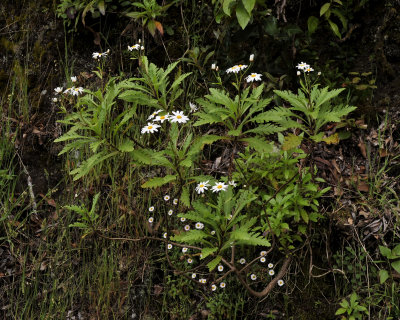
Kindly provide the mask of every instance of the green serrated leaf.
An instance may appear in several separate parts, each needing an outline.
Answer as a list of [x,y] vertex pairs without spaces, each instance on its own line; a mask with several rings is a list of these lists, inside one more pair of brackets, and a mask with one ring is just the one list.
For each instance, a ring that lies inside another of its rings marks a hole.
[[287,150],[291,150],[296,148],[301,144],[303,137],[289,133],[287,136],[285,136],[284,142],[282,146],[282,150],[287,151]]
[[118,147],[119,151],[124,152],[132,152],[134,149],[134,145],[133,141],[128,140],[124,140]]
[[187,187],[183,187],[180,199],[180,203],[181,203],[187,207],[189,207],[191,206],[190,199],[190,195],[189,191]]
[[219,264],[222,258],[222,257],[218,255],[217,257],[210,261],[207,265],[209,269],[210,272]]
[[207,248],[203,248],[201,254],[201,260],[203,260],[204,259],[218,250],[219,249],[215,247],[213,248],[205,247]]

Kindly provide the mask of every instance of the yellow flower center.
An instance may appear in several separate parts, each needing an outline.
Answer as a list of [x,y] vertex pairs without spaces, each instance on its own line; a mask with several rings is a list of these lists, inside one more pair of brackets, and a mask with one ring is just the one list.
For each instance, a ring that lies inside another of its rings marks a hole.
[[220,189],[222,188],[222,185],[218,185],[217,188]]
[[179,115],[175,116],[178,118],[176,119],[181,119],[183,117]]
[[244,65],[238,65],[239,68],[243,66]]
[[251,77],[255,78],[257,76],[255,74],[251,74]]
[[148,126],[148,128],[149,130],[153,128],[153,126]]
[[161,121],[162,120],[165,119],[165,116],[160,116]]

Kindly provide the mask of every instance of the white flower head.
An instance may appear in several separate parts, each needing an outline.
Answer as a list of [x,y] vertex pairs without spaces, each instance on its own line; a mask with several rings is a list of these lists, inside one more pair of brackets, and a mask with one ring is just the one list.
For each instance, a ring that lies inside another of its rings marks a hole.
[[72,82],[77,82],[77,77],[75,76],[71,76],[70,78]]
[[226,183],[222,182],[216,182],[216,184],[212,187],[212,191],[215,192],[226,191],[228,187],[229,186],[224,184]]
[[296,67],[297,69],[305,71],[304,70],[309,67],[310,67],[307,63],[303,62],[299,63]]
[[260,254],[260,256],[266,256],[267,255],[267,251],[261,251]]
[[246,81],[249,83],[255,81],[261,81],[261,76],[263,75],[256,73],[252,73],[246,77]]
[[182,217],[180,218],[181,222],[185,222],[186,220],[186,218],[184,217]]
[[199,279],[200,284],[201,283],[204,284],[208,281],[206,279],[203,278]]
[[168,212],[168,214],[170,217],[173,213],[173,211],[171,208]]
[[176,198],[174,199],[173,200],[173,204],[176,205],[178,204],[178,199]]
[[269,263],[268,266],[269,269],[271,269],[275,266],[271,263]]
[[191,275],[192,279],[195,279],[197,275],[196,273],[192,273],[192,277]]
[[227,73],[237,73],[241,70],[238,65],[236,65],[232,67],[227,69],[226,72]]
[[155,206],[151,206],[151,208],[150,206],[148,210],[151,212],[153,212],[155,208],[153,207]]
[[183,249],[182,247],[182,252],[185,253],[188,251],[188,248],[184,247]]
[[55,89],[54,87],[55,94],[59,94],[63,91],[63,87],[56,87]]
[[214,283],[211,287],[212,292],[213,291],[216,291],[217,287]]
[[275,271],[272,269],[271,268],[268,272],[269,275],[272,276],[275,274]]
[[200,222],[198,222],[195,224],[195,228],[199,230],[200,230],[204,228],[204,224]]
[[190,225],[185,225],[184,228],[185,231],[189,231],[190,229]]
[[252,62],[254,61],[254,54],[251,54],[249,58],[249,61]]
[[242,257],[239,261],[240,265],[241,263],[242,265],[246,263],[246,260],[243,258]]
[[244,65],[240,64],[236,66],[240,69],[238,70],[243,70],[247,68],[248,66],[249,65]]
[[309,66],[310,67],[305,68],[304,71],[305,72],[310,73],[308,72],[312,72],[315,70]]
[[128,44],[128,51],[139,50],[140,48],[140,44],[136,44],[132,46],[129,46]]
[[160,109],[154,112],[149,116],[147,120],[150,120],[154,118],[154,116],[155,118],[157,114],[163,111],[164,110]]
[[141,134],[148,133],[152,133],[157,132],[159,127],[160,127],[160,125],[152,123],[148,123],[145,127],[142,128],[141,133]]
[[92,54],[92,58],[96,60],[102,57],[106,57],[109,51],[101,53],[98,52],[95,52]]
[[216,64],[215,63],[211,65],[211,69],[214,70],[216,69]]
[[70,91],[74,89],[74,87],[70,87],[72,88],[68,88],[62,93],[66,94],[70,94],[72,92]]
[[192,112],[192,113],[197,111],[198,109],[198,108],[194,103],[190,102],[189,103],[190,108],[190,112]]
[[228,184],[233,187],[236,187],[237,185],[233,179],[232,181],[228,181]]
[[173,245],[172,247],[172,244],[168,244],[167,246],[168,250],[172,249]]
[[224,270],[224,269],[223,265],[219,265],[218,267],[218,271],[221,272]]
[[167,114],[159,116],[155,116],[157,117],[153,120],[156,121],[160,121],[162,123],[167,120],[168,120],[170,116],[169,116],[168,112]]
[[82,87],[78,87],[76,88],[72,87],[70,91],[71,94],[75,96],[77,96],[82,93],[83,93],[83,89]]
[[191,264],[193,261],[191,258],[188,258],[187,261],[187,263]]
[[261,257],[260,260],[261,263],[265,263],[266,262],[266,258],[265,257]]
[[166,231],[163,235],[163,238],[166,239],[167,237],[167,233]]
[[151,216],[148,220],[149,223],[153,223],[154,222],[154,218],[152,217]]
[[196,189],[195,189],[198,194],[203,193],[204,193],[205,190],[208,190],[208,187],[211,186],[207,183],[210,181],[203,181],[205,182],[200,182],[196,187]]
[[225,282],[221,282],[220,284],[220,288],[225,288],[226,287],[226,283]]
[[183,111],[172,111],[172,114],[174,114],[170,116],[170,119],[171,123],[177,122],[178,123],[185,123],[190,120],[189,119],[186,115],[183,114]]
[[258,277],[254,274],[250,274],[252,275],[250,276],[251,280],[255,281],[257,278]]
[[216,231],[215,233],[215,230],[212,230],[210,233],[211,235],[215,235]]
[[169,201],[170,200],[170,196],[169,195],[165,195],[164,198],[165,201]]
[[279,279],[277,283],[279,286],[283,286],[284,285],[284,281],[280,279],[280,281]]

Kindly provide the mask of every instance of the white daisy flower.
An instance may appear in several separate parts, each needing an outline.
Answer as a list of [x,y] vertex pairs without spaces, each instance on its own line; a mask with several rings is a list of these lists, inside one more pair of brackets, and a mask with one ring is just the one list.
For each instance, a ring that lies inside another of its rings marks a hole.
[[216,291],[217,287],[214,283],[211,287],[212,292],[213,291]]
[[180,220],[181,222],[185,222],[186,220],[186,218],[185,217],[181,217]]
[[164,198],[165,202],[166,201],[170,200],[170,196],[169,195],[165,195]]
[[212,187],[212,191],[215,192],[226,191],[228,187],[228,185],[226,185],[222,182],[216,182],[216,184]]
[[309,65],[304,62],[299,63],[296,67],[296,68],[300,70],[304,70],[309,67],[310,67]]
[[203,278],[199,279],[200,284],[201,283],[204,284],[208,281],[206,279]]
[[200,222],[197,222],[195,226],[195,228],[200,230],[204,228],[204,224]]
[[308,72],[307,73],[315,71],[314,70],[314,69],[310,67],[308,67],[304,69],[304,72]]
[[54,87],[55,94],[59,94],[63,91],[63,87],[56,87],[55,89]]
[[251,54],[249,58],[249,61],[252,62],[254,61],[254,54]]
[[185,225],[184,228],[185,231],[189,231],[190,229],[190,225]]
[[92,54],[92,58],[96,60],[102,57],[106,57],[108,53],[109,52],[98,53],[100,52],[95,52]]
[[174,198],[176,199],[173,199],[173,204],[176,205],[178,204],[178,199]]
[[238,70],[243,70],[247,68],[249,66],[247,65],[243,65],[240,64],[236,66],[240,69]]
[[68,88],[62,93],[66,94],[70,94],[72,92],[70,91],[74,89],[74,87],[70,87],[72,88]]
[[246,263],[246,260],[243,258],[242,257],[239,261],[240,265],[241,263],[242,265]]
[[275,274],[274,270],[270,269],[268,272],[269,275],[272,276]]
[[261,76],[263,75],[256,73],[252,73],[246,77],[246,81],[249,83],[255,81],[261,81]]
[[236,65],[232,67],[227,69],[226,72],[227,73],[237,73],[241,70],[238,65]]
[[284,281],[280,279],[280,281],[279,279],[277,283],[279,286],[283,286],[284,285]]
[[81,87],[77,87],[79,88],[73,88],[70,92],[73,94],[71,95],[77,96],[82,93],[83,93],[83,88]]
[[211,235],[215,235],[216,231],[215,233],[215,230],[212,230],[210,233]]
[[269,263],[268,266],[268,268],[272,269],[274,266],[272,263]]
[[198,109],[198,108],[194,103],[190,102],[189,103],[190,108],[190,112],[192,112],[192,113],[197,111]]
[[140,48],[140,44],[136,44],[132,46],[129,46],[128,44],[128,51],[139,50]]
[[252,275],[250,276],[251,280],[255,281],[257,278],[258,277],[254,274],[250,274]]
[[261,263],[265,263],[266,262],[266,258],[265,257],[261,257],[260,260]]
[[192,279],[195,279],[197,275],[196,273],[192,273],[192,277],[191,275]]
[[193,261],[191,258],[188,258],[187,261],[187,263],[191,264]]
[[169,114],[167,114],[160,116],[155,116],[157,117],[153,120],[156,121],[160,121],[162,123],[167,120],[168,120],[170,116]]
[[150,206],[148,210],[151,212],[153,212],[155,208],[153,207],[155,206],[151,206],[151,208]]
[[143,127],[141,131],[141,134],[148,133],[152,133],[157,132],[159,127],[160,127],[160,125],[152,123],[148,123],[147,126]]
[[173,245],[172,247],[172,244],[168,244],[167,246],[168,250],[172,249]]
[[75,76],[71,76],[70,78],[72,82],[77,82],[77,77]]
[[173,213],[173,211],[171,208],[168,212],[168,214],[170,217]]
[[172,123],[176,122],[181,123],[185,123],[190,120],[189,119],[189,118],[183,114],[183,111],[172,111],[173,116],[172,114],[170,117],[171,124]]
[[154,112],[149,116],[147,120],[150,120],[157,116],[157,114],[163,111],[164,110],[160,109]]
[[225,288],[226,286],[225,282],[221,282],[220,284],[220,288]]
[[184,247],[183,249],[182,247],[182,252],[185,253],[188,251],[188,248]]
[[223,265],[219,265],[218,267],[218,271],[221,272],[224,270],[224,269]]
[[204,193],[205,190],[208,190],[208,187],[211,186],[207,183],[210,181],[203,181],[205,182],[200,182],[196,187],[196,189],[195,189],[198,194],[203,193]]
[[167,233],[166,231],[163,235],[163,238],[166,239],[167,237]]
[[228,184],[233,187],[236,187],[237,185],[233,179],[232,181],[228,181]]
[[260,256],[266,256],[267,255],[267,251],[261,251],[260,254]]
[[154,218],[152,217],[151,216],[148,220],[149,223],[153,223],[154,222]]

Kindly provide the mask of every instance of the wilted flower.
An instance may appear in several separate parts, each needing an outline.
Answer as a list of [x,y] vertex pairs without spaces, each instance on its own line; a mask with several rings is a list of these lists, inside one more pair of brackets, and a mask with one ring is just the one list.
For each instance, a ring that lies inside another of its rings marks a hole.
[[190,119],[182,113],[184,112],[182,111],[172,111],[173,115],[170,116],[170,119],[171,123],[177,122],[180,123],[185,123]]
[[228,185],[226,185],[222,182],[217,182],[212,188],[212,190],[213,192],[226,191],[228,187]]
[[297,71],[297,76],[300,76],[301,74],[301,72],[299,71]]
[[198,108],[194,103],[190,102],[189,101],[190,110],[192,113],[197,111],[198,109]]
[[251,281],[252,279],[253,281],[257,279],[257,276],[255,274],[251,274],[250,279],[251,277]]
[[209,190],[208,189],[209,184],[207,183],[210,181],[203,181],[205,182],[200,182],[196,187],[196,189],[195,189],[198,194],[203,193],[204,193],[205,190]]
[[263,75],[256,73],[252,73],[246,77],[246,81],[249,83],[255,81],[261,81],[261,76]]
[[143,51],[145,49],[144,46],[141,46],[140,49],[141,50]]
[[232,181],[228,181],[228,184],[233,187],[236,187],[237,185],[233,179]]
[[59,100],[55,97],[53,97],[52,100],[53,102],[57,102]]
[[147,126],[143,127],[141,131],[142,134],[147,133],[152,133],[157,132],[159,127],[160,127],[160,125],[152,123],[148,123]]
[[267,255],[267,251],[261,251],[260,254],[260,256],[266,256]]

